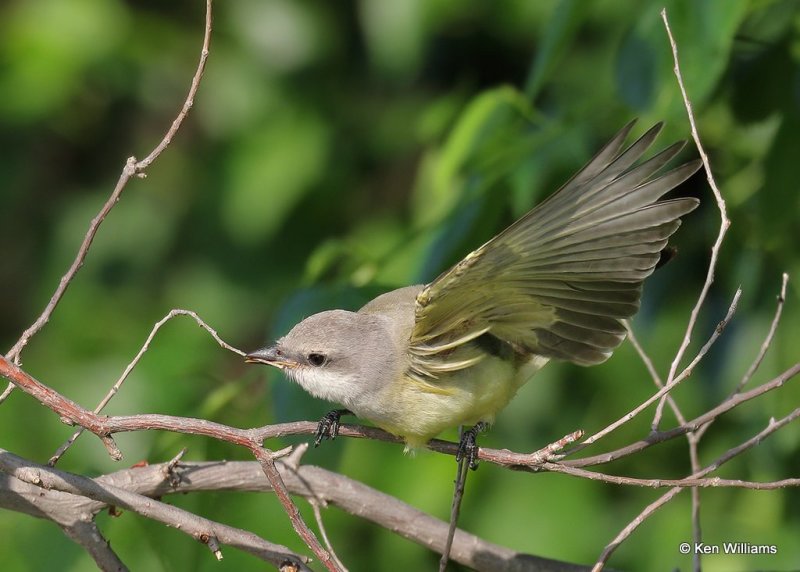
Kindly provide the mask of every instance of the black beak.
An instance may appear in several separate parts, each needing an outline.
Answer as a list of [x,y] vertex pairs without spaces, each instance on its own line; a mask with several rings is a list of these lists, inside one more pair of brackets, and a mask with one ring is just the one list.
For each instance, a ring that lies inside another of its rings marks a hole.
[[245,358],[245,363],[253,363],[269,365],[281,368],[293,365],[293,362],[284,355],[282,351],[275,346],[272,346],[260,349],[246,355]]

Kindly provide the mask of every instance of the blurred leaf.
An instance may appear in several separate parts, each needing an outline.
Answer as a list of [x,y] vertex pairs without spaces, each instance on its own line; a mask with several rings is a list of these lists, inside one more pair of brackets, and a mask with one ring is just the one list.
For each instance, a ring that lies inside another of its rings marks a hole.
[[290,109],[274,117],[243,140],[232,158],[229,175],[230,181],[224,195],[223,211],[228,233],[239,243],[252,243],[270,237],[284,222],[291,210],[321,177],[327,161],[329,134],[325,124],[312,114],[296,109]]
[[[783,245],[789,249],[784,251],[784,256],[788,256],[790,251],[794,251],[794,241],[800,240],[800,229],[797,224],[800,219],[800,194],[798,190],[797,178],[798,170],[796,160],[800,155],[800,138],[796,137],[800,131],[800,116],[785,117],[765,161],[765,178],[763,192],[757,196],[759,212],[758,218],[767,245],[773,248]],[[792,236],[794,240],[788,244],[784,241],[787,236]]]
[[4,60],[6,68],[0,75],[0,114],[16,121],[32,121],[40,116],[49,114],[67,104],[70,98],[84,88],[81,77],[88,66],[106,56],[124,39],[127,26],[126,14],[115,0],[77,0],[67,3],[56,0],[32,0],[17,3],[11,8],[5,8],[5,18],[0,19],[0,60]]
[[476,177],[480,182],[481,174],[479,161],[485,165],[507,151],[504,142],[512,141],[529,122],[531,110],[523,95],[512,87],[502,87],[482,93],[472,100],[463,112],[442,148],[429,154],[424,161],[414,198],[414,216],[417,223],[422,226],[441,220],[453,207],[463,195],[465,185]]
[[635,110],[643,110],[648,108],[652,102],[656,83],[656,56],[651,44],[639,36],[637,31],[633,29],[628,33],[619,50],[615,72],[619,92],[625,102]]
[[361,0],[360,9],[367,46],[369,50],[372,64],[379,70],[392,77],[404,77],[417,68],[422,53],[424,28],[421,16],[423,0],[398,0],[390,2],[379,0]]
[[732,109],[738,120],[744,123],[763,121],[780,109],[792,104],[792,99],[797,97],[797,90],[787,89],[787,77],[797,77],[798,62],[792,59],[788,49],[790,38],[786,37],[779,41],[765,45],[759,45],[759,50],[742,57],[738,60],[732,70],[732,80],[736,87],[731,98]]
[[535,100],[543,86],[557,69],[559,62],[564,56],[574,38],[579,24],[585,15],[585,11],[580,9],[580,3],[575,0],[564,0],[557,3],[554,13],[550,18],[540,45],[530,69],[525,87],[525,93],[530,100]]

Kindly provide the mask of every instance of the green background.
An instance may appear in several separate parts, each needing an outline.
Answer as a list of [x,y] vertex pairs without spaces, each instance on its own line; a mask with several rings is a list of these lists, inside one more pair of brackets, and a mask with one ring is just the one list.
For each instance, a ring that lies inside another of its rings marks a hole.
[[[101,229],[87,261],[49,323],[22,354],[25,370],[87,407],[93,407],[133,357],[154,323],[175,306],[195,310],[234,345],[249,351],[275,338],[306,314],[333,307],[355,308],[382,290],[430,280],[557,188],[630,118],[639,117],[636,135],[658,120],[667,122],[659,147],[690,133],[659,12],[662,3],[443,0],[345,1],[232,0],[217,3],[211,55],[195,108],[177,138],[141,180],[133,180]],[[129,155],[143,157],[156,144],[180,107],[199,55],[204,8],[201,2],[13,0],[0,6],[0,340],[7,349],[43,308]],[[744,291],[736,319],[686,384],[674,393],[687,416],[697,415],[724,399],[754,357],[771,320],[782,271],[791,277],[783,323],[755,382],[766,381],[798,360],[800,240],[800,16],[796,1],[667,1],[700,131],[733,222],[689,355],[705,342],[740,284]],[[184,317],[165,327],[107,412],[121,414],[152,412],[201,417],[240,427],[316,418],[330,408],[264,368],[247,366]],[[521,474],[485,464],[470,478],[460,525],[486,539],[524,552],[587,564],[659,491],[607,485],[559,475]],[[593,433],[652,394],[652,383],[629,344],[624,344],[606,364],[588,369],[552,364],[521,391],[481,443],[528,452],[580,427]],[[720,218],[702,174],[680,190],[703,200],[675,237],[680,256],[648,281],[635,329],[664,376],[702,283]],[[788,569],[800,566],[800,495],[797,490],[757,491],[719,489],[702,491],[702,525],[707,544],[735,541],[778,545],[775,556],[712,556],[703,559],[707,570]],[[420,451],[413,459],[393,444],[343,439],[307,453],[305,459],[362,481],[444,519],[448,514],[455,466],[451,458]],[[184,534],[127,513],[97,518],[118,554],[133,570],[261,570],[258,560],[228,548],[222,563]],[[434,569],[436,556],[407,541],[332,508],[324,513],[334,547],[352,570]],[[4,570],[86,570],[93,562],[52,524],[2,511],[0,529]],[[689,493],[684,492],[636,531],[610,561],[618,569],[690,568],[677,545],[691,537]],[[209,493],[169,498],[169,502],[305,552],[273,495]],[[0,408],[0,446],[43,463],[72,431],[30,398],[17,391]],[[705,464],[799,405],[797,380],[719,419],[700,445]],[[248,459],[246,451],[203,438],[145,431],[118,436],[125,464],[166,461],[185,445],[188,460]],[[800,429],[794,424],[718,471],[723,477],[768,480],[800,475]],[[689,470],[685,440],[679,439],[599,470],[643,477],[680,478]],[[58,465],[92,476],[119,469],[95,438],[84,436]],[[650,411],[591,451],[620,446],[647,434]],[[697,155],[692,146],[680,155],[685,161]],[[266,443],[277,449],[298,439]]]

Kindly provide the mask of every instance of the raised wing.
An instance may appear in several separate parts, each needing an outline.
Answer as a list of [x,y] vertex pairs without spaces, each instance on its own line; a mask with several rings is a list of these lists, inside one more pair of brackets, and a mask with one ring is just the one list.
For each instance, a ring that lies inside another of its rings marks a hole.
[[443,373],[471,367],[486,355],[470,342],[487,333],[510,345],[519,353],[563,359],[587,366],[605,361],[624,338],[625,330],[621,322],[638,311],[643,280],[652,273],[668,238],[680,227],[680,217],[698,207],[698,199],[686,198],[658,201],[661,197],[696,172],[701,161],[690,162],[658,176],[657,172],[682,149],[684,142],[674,144],[637,166],[633,166],[659,134],[661,123],[654,126],[624,151],[623,144],[634,123],[623,128],[591,161],[558,191],[423,289],[416,299],[416,319],[410,342],[411,375],[431,382]]

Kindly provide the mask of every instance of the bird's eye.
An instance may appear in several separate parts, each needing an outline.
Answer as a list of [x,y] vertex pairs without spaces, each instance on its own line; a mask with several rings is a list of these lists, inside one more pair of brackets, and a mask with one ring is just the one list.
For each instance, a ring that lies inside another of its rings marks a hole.
[[313,366],[317,367],[321,367],[325,364],[327,360],[325,355],[320,353],[310,353],[307,358],[309,363]]

